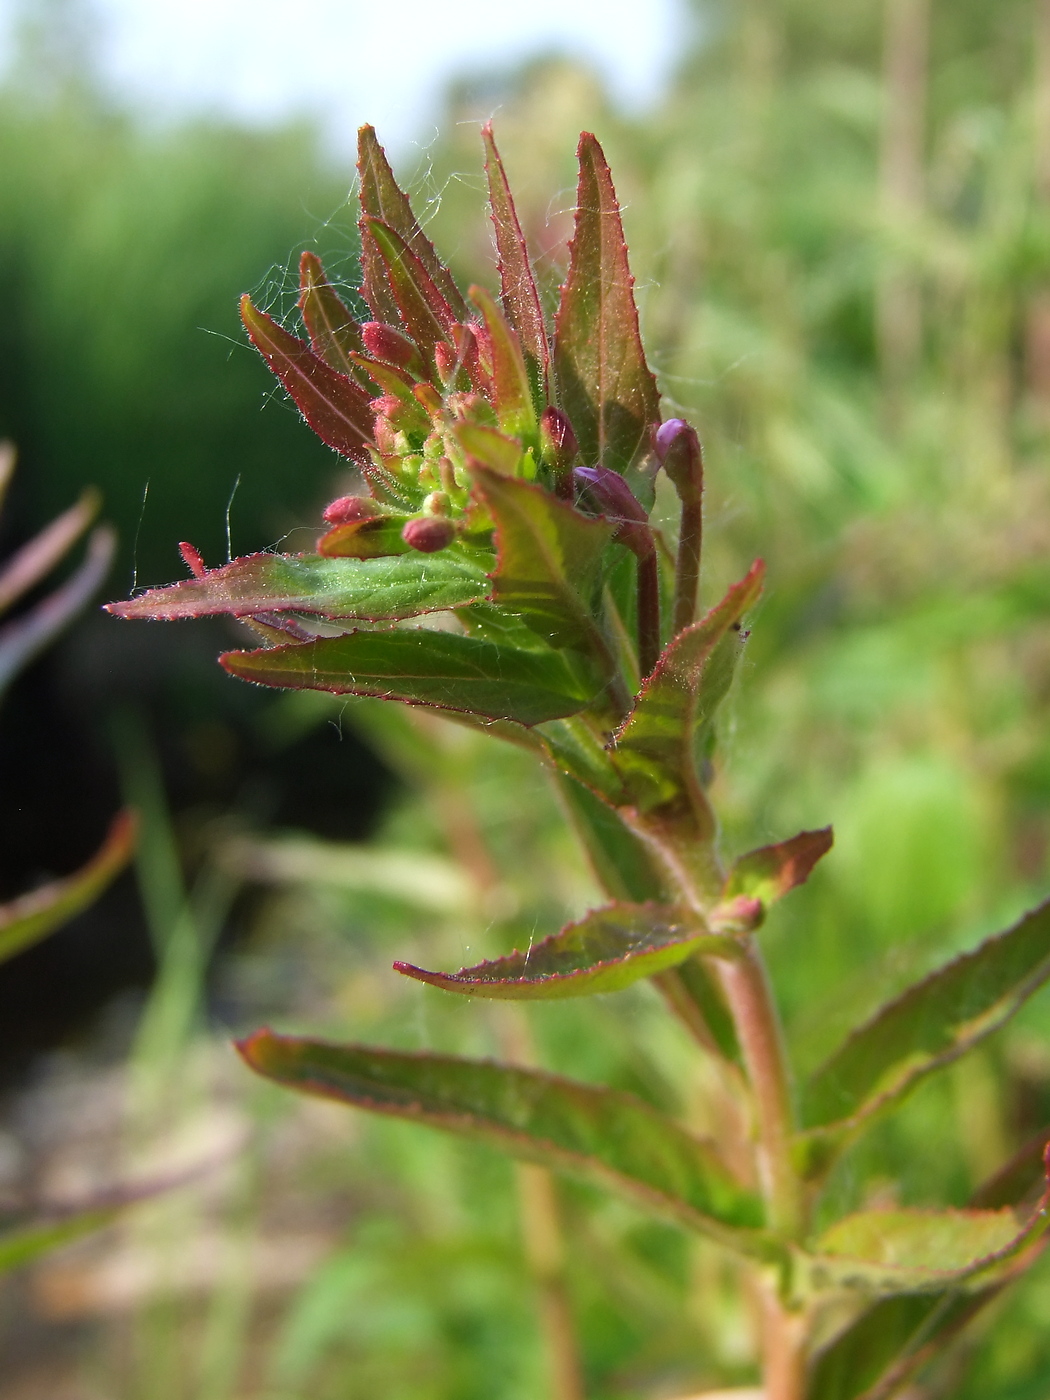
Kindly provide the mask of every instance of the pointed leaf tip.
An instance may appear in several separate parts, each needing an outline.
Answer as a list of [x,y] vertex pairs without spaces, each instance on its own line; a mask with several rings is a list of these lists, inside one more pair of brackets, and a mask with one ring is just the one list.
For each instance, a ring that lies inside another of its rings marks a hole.
[[831,826],[819,830],[805,831],[786,841],[757,849],[740,858],[734,866],[727,880],[723,895],[727,901],[743,897],[758,900],[766,907],[806,881],[817,863],[833,846],[833,834]]

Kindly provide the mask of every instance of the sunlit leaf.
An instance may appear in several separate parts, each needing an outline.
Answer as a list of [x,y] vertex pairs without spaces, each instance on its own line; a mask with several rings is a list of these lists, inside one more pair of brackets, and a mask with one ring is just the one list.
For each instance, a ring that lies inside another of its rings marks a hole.
[[[391,168],[371,126],[365,125],[359,129],[358,153],[359,197],[363,214],[381,220],[398,234],[419,260],[459,319],[466,319],[467,308],[451,274],[438,257],[414,215],[407,197],[396,183]],[[379,320],[395,323],[397,307],[383,279],[382,271],[363,248],[362,262],[364,276],[363,295]]]
[[507,611],[517,614],[540,636],[559,647],[593,648],[600,644],[586,596],[592,590],[602,552],[611,539],[615,527],[602,520],[587,518],[540,487],[478,467],[473,472],[476,488],[495,521],[498,563],[494,579],[493,599]]
[[740,896],[756,899],[768,906],[807,880],[818,860],[829,851],[833,843],[832,829],[828,827],[819,830],[803,832],[789,840],[757,849],[740,858],[734,865],[727,880],[724,895],[727,900]]
[[447,609],[485,596],[492,586],[483,569],[453,555],[427,556],[412,554],[363,559],[263,553],[247,556],[194,578],[149,591],[127,601],[107,605],[107,610],[123,618],[173,620],[220,613],[244,616],[265,611],[288,609],[331,617],[370,621],[407,618],[421,613]]
[[614,904],[595,911],[527,949],[450,974],[427,971],[406,963],[393,964],[399,972],[446,990],[495,999],[556,999],[616,991],[681,963],[693,953],[701,952],[726,956],[735,952],[732,940],[713,936],[693,918],[665,906],[649,904]]
[[253,343],[294,401],[308,424],[327,445],[360,465],[367,475],[372,461],[368,448],[372,441],[374,421],[368,394],[347,376],[339,373],[312,351],[306,343],[288,332],[269,316],[253,306],[246,294],[241,301],[242,319]]
[[763,1212],[757,1199],[736,1185],[701,1142],[677,1124],[629,1094],[573,1082],[538,1071],[430,1054],[412,1054],[333,1044],[261,1031],[239,1044],[240,1051],[252,1069],[289,1087],[492,1143],[514,1157],[588,1177],[742,1251],[763,1254],[776,1248],[759,1229]]
[[364,350],[360,326],[327,279],[320,257],[309,251],[303,251],[300,261],[300,289],[299,305],[313,351],[335,370],[360,382],[361,375],[351,356]]
[[626,901],[641,902],[673,898],[651,857],[650,852],[624,823],[618,814],[581,781],[563,772],[558,775],[558,788],[570,820],[585,850],[600,884],[611,897]]
[[592,699],[598,687],[597,679],[556,651],[517,651],[459,634],[418,629],[357,631],[344,636],[295,645],[224,654],[220,659],[226,670],[246,680],[270,686],[375,696],[473,713],[493,719],[512,719],[528,726],[578,711]]
[[659,421],[659,393],[643,352],[619,207],[607,164],[596,138],[584,132],[578,148],[579,172],[576,219],[568,274],[558,310],[554,360],[561,406],[572,422],[586,466],[602,465],[631,475],[632,488],[647,507],[652,501],[652,485],[635,470],[649,450],[650,431]]
[[517,439],[509,437],[494,428],[481,424],[464,423],[455,425],[454,432],[456,440],[472,463],[486,468],[500,475],[513,477],[519,475],[523,454],[521,444]]
[[379,220],[367,217],[362,220],[362,244],[368,251],[374,265],[382,270],[406,330],[430,366],[434,364],[433,353],[436,342],[450,339],[455,318],[451,307],[420,260],[397,233]]
[[831,1124],[831,1133],[844,1132],[902,1096],[919,1078],[950,1062],[1005,1023],[1050,976],[1050,905],[1049,901],[1028,914],[1017,925],[944,966],[882,1009],[873,1019],[853,1033],[807,1083],[803,1097],[803,1122],[817,1130]]
[[413,516],[401,514],[375,516],[338,524],[324,534],[318,541],[318,554],[327,559],[375,559],[410,553],[412,548],[403,537],[404,527]]
[[135,827],[130,813],[123,812],[114,819],[103,845],[87,864],[70,876],[48,883],[0,906],[0,963],[33,945],[93,903],[127,863],[134,847]]
[[538,428],[538,421],[522,347],[518,337],[491,296],[484,288],[472,286],[469,293],[471,299],[481,312],[484,320],[491,363],[486,366],[491,376],[493,388],[493,403],[502,429],[509,434],[523,439],[527,445],[535,440]]

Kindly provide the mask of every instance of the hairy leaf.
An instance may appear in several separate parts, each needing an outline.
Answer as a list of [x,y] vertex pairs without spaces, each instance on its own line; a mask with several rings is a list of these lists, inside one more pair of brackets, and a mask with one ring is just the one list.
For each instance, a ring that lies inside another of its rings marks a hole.
[[738,1186],[689,1132],[630,1094],[573,1082],[538,1071],[431,1054],[411,1054],[354,1046],[343,1046],[261,1031],[238,1046],[250,1067],[286,1086],[492,1143],[515,1157],[593,1179],[740,1250],[762,1253],[773,1246],[759,1230],[762,1214],[758,1201]]
[[317,547],[319,555],[326,559],[346,559],[369,560],[411,553],[411,547],[403,537],[404,527],[413,516],[403,514],[374,516],[337,524],[320,538]]
[[713,689],[708,682],[708,667],[717,646],[760,596],[764,568],[759,560],[741,582],[733,586],[718,605],[669,643],[643,687],[633,709],[616,737],[613,756],[633,802],[643,811],[674,803],[690,793],[700,794],[694,755],[696,729],[710,719],[714,708],[724,693],[721,684]]
[[727,900],[741,896],[757,899],[766,907],[805,882],[819,859],[830,850],[833,842],[832,829],[828,827],[819,830],[803,832],[789,840],[757,849],[740,858],[734,865],[726,882],[724,896]]
[[472,470],[476,488],[495,520],[498,557],[493,596],[497,604],[520,617],[536,633],[556,646],[585,649],[596,645],[597,633],[585,596],[593,586],[601,556],[615,529],[607,522],[586,517],[537,486],[477,466]]
[[[467,308],[451,274],[438,257],[414,215],[407,197],[396,183],[391,168],[371,126],[360,127],[358,147],[359,196],[363,214],[381,220],[398,234],[423,266],[459,319],[466,319]],[[363,247],[362,261],[364,277],[363,295],[378,319],[393,323],[396,319],[396,306],[384,280],[382,272]]]
[[134,845],[135,825],[131,813],[123,812],[114,819],[104,843],[87,864],[70,876],[51,882],[0,906],[0,962],[4,962],[37,942],[92,904],[129,861]]
[[503,165],[493,138],[491,122],[481,128],[486,154],[485,165],[501,282],[503,306],[509,321],[519,336],[537,401],[546,403],[549,359],[549,350],[544,315],[528,252]]
[[453,555],[427,556],[414,553],[378,558],[327,558],[316,555],[275,555],[267,553],[246,556],[195,578],[152,590],[127,601],[107,605],[107,610],[123,618],[173,620],[222,613],[241,617],[264,611],[291,609],[332,618],[350,618],[366,621],[400,619],[457,606],[485,596],[492,585],[483,569]]
[[375,696],[471,713],[494,719],[508,719],[531,725],[578,711],[592,699],[599,685],[596,679],[555,651],[517,651],[463,635],[418,629],[357,631],[340,637],[247,652],[228,652],[219,659],[227,670],[243,679],[270,686]]
[[614,904],[595,911],[525,950],[449,974],[428,971],[396,961],[395,970],[446,990],[496,999],[556,999],[616,991],[681,963],[696,951],[729,956],[736,950],[732,940],[712,935],[692,918],[667,906],[651,904]]
[[810,1080],[803,1095],[803,1123],[812,1128],[831,1126],[832,1134],[849,1129],[902,1096],[919,1078],[950,1062],[1004,1024],[1050,976],[1050,905],[1048,901],[1027,915],[1017,925],[944,966],[882,1009],[872,1020],[852,1034]]
[[493,388],[493,401],[501,428],[510,435],[522,438],[527,445],[535,441],[538,429],[538,421],[527,370],[520,341],[490,294],[483,287],[471,286],[469,295],[482,314],[487,334],[488,363],[486,367],[491,376]]
[[632,476],[632,488],[648,507],[652,500],[652,485],[633,472],[648,451],[651,428],[659,422],[659,393],[643,352],[619,207],[607,163],[596,138],[584,132],[578,148],[579,174],[575,228],[570,250],[570,265],[558,312],[554,359],[561,406],[572,422],[586,466],[602,465]]
[[943,1210],[889,1209],[862,1211],[840,1220],[817,1241],[810,1263],[811,1278],[817,1285],[856,1288],[871,1294],[942,1292],[947,1285],[960,1286],[974,1278],[981,1287],[989,1282],[992,1269],[1009,1261],[1040,1236],[1047,1227],[1047,1196],[1021,1221],[1010,1207],[997,1210]]
[[303,251],[300,261],[300,289],[299,305],[313,351],[337,371],[361,382],[361,372],[351,357],[364,352],[360,326],[327,279],[321,260],[313,252]]
[[451,307],[419,258],[396,232],[378,219],[367,217],[362,220],[362,244],[369,252],[375,265],[382,269],[407,332],[430,366],[434,366],[433,352],[436,343],[451,338],[455,317]]
[[512,477],[518,476],[522,463],[523,454],[520,442],[515,438],[508,437],[494,428],[481,424],[464,423],[455,425],[454,432],[456,440],[471,461],[500,475]]
[[372,461],[368,449],[373,437],[373,417],[368,394],[349,378],[333,369],[301,340],[288,332],[268,315],[254,307],[246,294],[241,300],[241,316],[251,340],[294,401],[309,425],[325,443],[345,457],[356,462],[368,476]]

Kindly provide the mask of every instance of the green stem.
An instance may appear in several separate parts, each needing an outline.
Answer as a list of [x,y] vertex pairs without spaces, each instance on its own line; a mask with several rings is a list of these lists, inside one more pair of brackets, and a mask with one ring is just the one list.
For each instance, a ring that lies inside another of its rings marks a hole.
[[751,938],[742,944],[740,957],[718,962],[722,986],[734,1020],[745,1066],[754,1096],[759,1153],[758,1166],[772,1228],[789,1238],[798,1239],[805,1225],[801,1183],[792,1163],[793,1114],[782,1032],[763,961]]

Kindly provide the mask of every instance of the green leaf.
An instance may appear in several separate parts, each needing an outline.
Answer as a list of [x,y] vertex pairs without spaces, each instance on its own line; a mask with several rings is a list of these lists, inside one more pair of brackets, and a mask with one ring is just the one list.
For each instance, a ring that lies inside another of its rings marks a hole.
[[655,866],[647,848],[624,823],[619,815],[582,782],[562,771],[557,776],[557,786],[571,823],[583,846],[598,879],[606,893],[615,899],[633,902],[658,901],[672,897]]
[[313,351],[333,369],[361,383],[361,373],[351,357],[364,351],[360,326],[327,279],[321,260],[313,252],[303,251],[300,260],[300,289],[299,305]]
[[[358,148],[359,197],[363,214],[381,220],[398,234],[426,270],[460,321],[466,318],[467,308],[451,274],[438,257],[415,217],[408,199],[396,183],[391,168],[371,126],[360,127]],[[379,269],[363,248],[362,264],[364,276],[363,294],[378,320],[395,323],[397,309]]]
[[603,737],[583,715],[545,724],[540,731],[551,763],[557,770],[576,779],[613,806],[618,805],[626,799],[623,784],[603,741]]
[[503,306],[509,321],[518,334],[538,403],[545,405],[548,395],[549,350],[544,315],[527,248],[503,165],[493,138],[491,123],[486,123],[481,130],[487,156],[485,166],[501,283]]
[[318,540],[318,554],[326,559],[374,559],[411,553],[411,547],[403,537],[404,527],[413,516],[404,514],[374,516],[337,524]]
[[815,1138],[843,1136],[896,1100],[925,1075],[955,1060],[980,1040],[1001,1027],[1050,976],[1050,900],[1033,911],[1012,928],[944,966],[884,1007],[872,1020],[852,1034],[806,1084],[803,1099],[803,1122],[810,1128],[823,1130]]
[[759,1228],[763,1210],[755,1197],[737,1186],[702,1143],[677,1124],[630,1094],[568,1081],[539,1071],[429,1054],[414,1054],[332,1044],[260,1031],[238,1045],[247,1063],[261,1074],[296,1089],[488,1142],[518,1158],[590,1178],[741,1251],[765,1254],[777,1248]]
[[616,991],[675,966],[697,951],[730,957],[736,949],[732,940],[710,934],[697,920],[662,904],[614,904],[592,912],[523,952],[518,952],[450,974],[427,971],[399,961],[394,964],[396,971],[445,990],[497,999],[558,999]]
[[819,859],[830,850],[833,843],[832,829],[828,827],[813,831],[805,831],[786,841],[757,849],[740,858],[733,866],[722,894],[727,901],[741,896],[760,900],[764,906],[768,906],[805,882]]
[[400,319],[430,368],[434,368],[434,347],[438,342],[451,339],[455,317],[449,304],[420,260],[396,232],[378,219],[366,217],[361,221],[363,247],[376,267],[382,270],[397,307]]
[[243,679],[270,686],[375,696],[476,714],[493,719],[512,719],[528,726],[579,711],[594,697],[600,683],[580,665],[572,665],[565,655],[552,651],[518,651],[457,634],[419,629],[356,631],[340,637],[253,651],[225,653],[219,660],[227,670]]
[[326,444],[361,467],[367,476],[373,464],[369,451],[373,436],[373,416],[368,395],[345,375],[339,373],[312,351],[305,342],[286,331],[268,315],[254,307],[246,294],[241,300],[241,316],[251,340],[294,401],[309,425]]
[[0,964],[39,941],[93,903],[127,863],[134,847],[135,824],[130,812],[122,812],[114,819],[104,843],[87,864],[70,876],[44,885],[0,906]]
[[492,376],[494,405],[501,428],[507,433],[522,439],[528,445],[534,445],[537,439],[538,421],[528,374],[520,341],[489,293],[483,287],[471,286],[469,293],[471,299],[481,312],[484,319],[488,343],[485,367]]
[[241,617],[264,611],[292,609],[303,613],[368,621],[400,619],[453,607],[484,597],[492,585],[483,569],[451,554],[425,556],[414,552],[403,555],[364,559],[263,553],[244,557],[194,578],[152,590],[127,601],[106,605],[109,612],[127,619],[174,620],[223,613]]
[[733,586],[722,601],[701,619],[677,635],[665,648],[655,668],[643,686],[634,707],[615,738],[613,757],[633,803],[643,812],[692,799],[698,807],[706,807],[693,751],[697,729],[709,721],[724,692],[719,674],[716,687],[709,684],[708,669],[717,646],[732,629],[738,628],[741,617],[756,601],[762,589],[763,565],[759,560],[741,582]]
[[604,520],[587,517],[539,487],[477,466],[471,469],[476,489],[495,520],[498,563],[494,578],[493,600],[502,608],[521,617],[533,631],[556,646],[601,651],[602,643],[584,596],[592,591],[603,552],[616,527]]
[[570,264],[559,307],[554,356],[560,403],[573,425],[586,466],[601,465],[631,476],[632,489],[647,508],[652,502],[652,481],[637,469],[649,450],[650,431],[660,420],[658,389],[644,357],[618,202],[605,158],[595,137],[584,132],[578,148],[579,178],[574,236],[570,248]]
[[975,1278],[979,1287],[989,1283],[991,1271],[1015,1257],[1046,1231],[1048,1198],[1046,1194],[1023,1221],[1010,1206],[999,1210],[951,1210],[883,1209],[858,1212],[839,1221],[817,1241],[809,1262],[810,1278],[816,1286],[855,1288],[870,1294],[942,1292],[948,1284],[956,1288]]
[[508,437],[494,428],[485,425],[469,423],[458,423],[453,430],[455,438],[471,463],[488,469],[500,475],[511,477],[518,476],[522,465],[523,451],[520,442],[516,439]]

